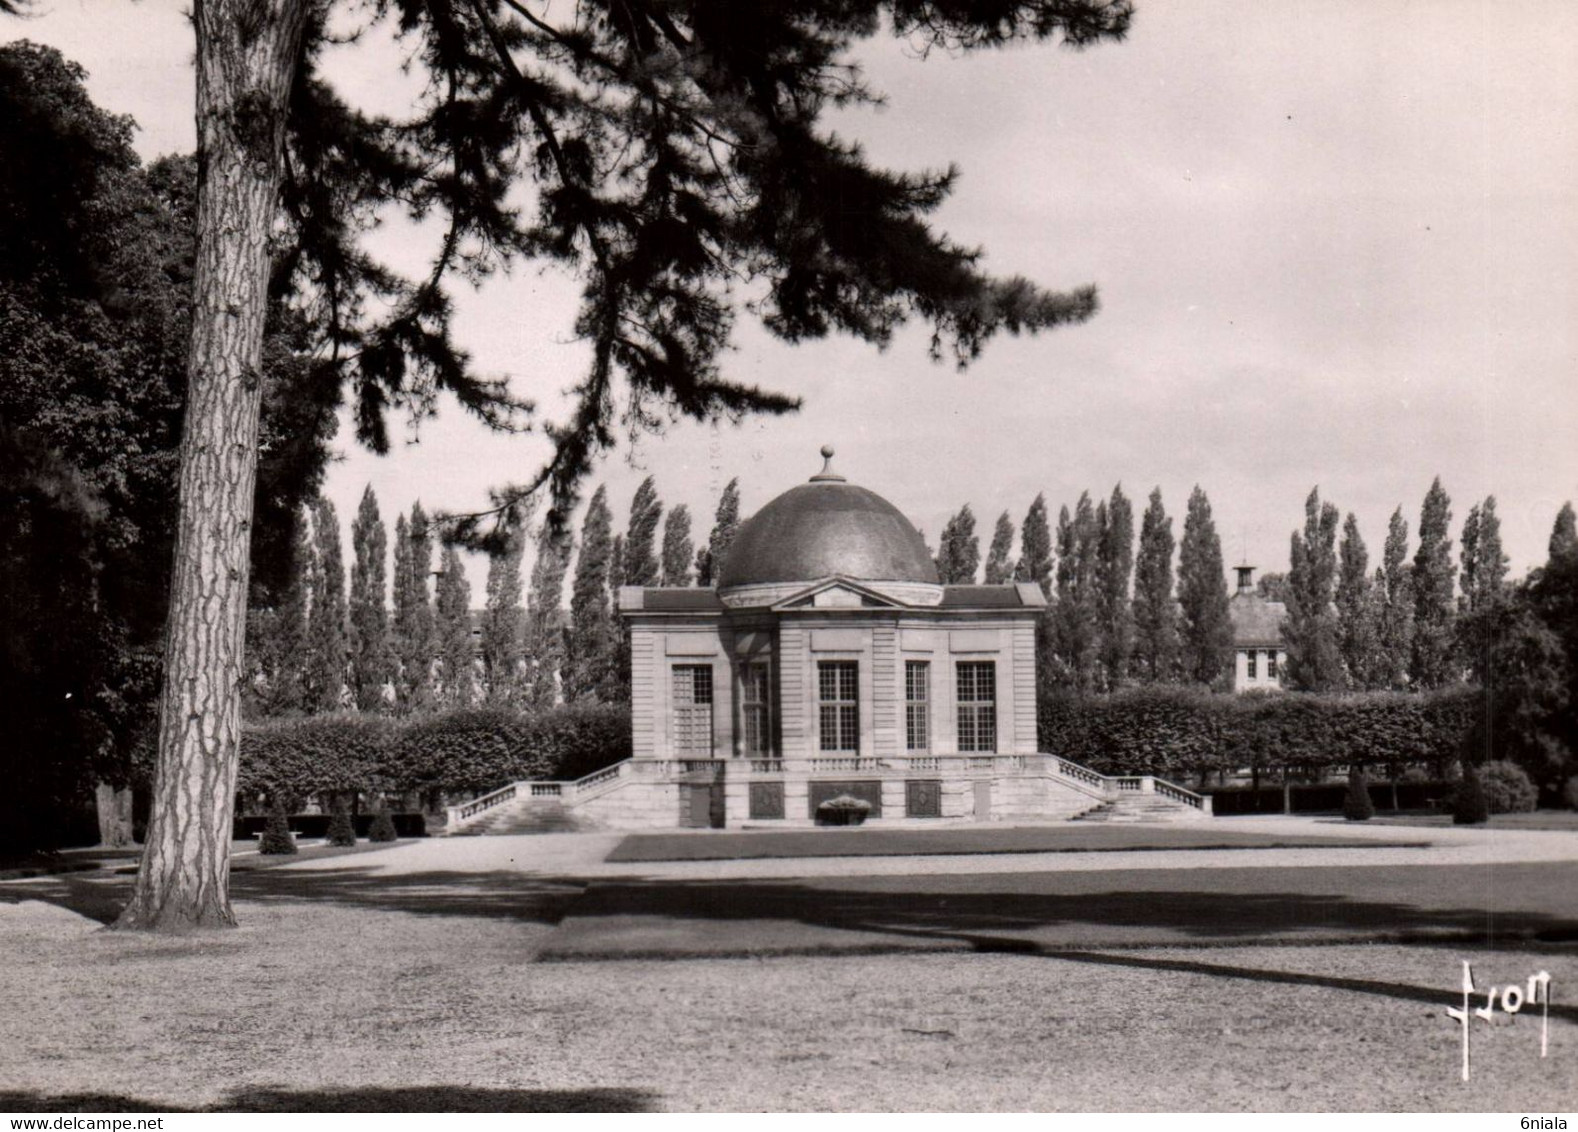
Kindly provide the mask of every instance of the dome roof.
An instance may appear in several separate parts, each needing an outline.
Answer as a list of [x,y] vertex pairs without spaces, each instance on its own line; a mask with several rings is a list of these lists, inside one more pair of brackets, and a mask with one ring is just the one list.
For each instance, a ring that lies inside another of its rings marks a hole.
[[822,449],[828,465],[809,482],[787,490],[758,511],[740,527],[727,555],[718,584],[720,589],[753,585],[810,582],[836,575],[864,581],[915,583],[937,587],[939,574],[919,532],[892,504],[870,490],[849,483],[831,470],[831,448]]

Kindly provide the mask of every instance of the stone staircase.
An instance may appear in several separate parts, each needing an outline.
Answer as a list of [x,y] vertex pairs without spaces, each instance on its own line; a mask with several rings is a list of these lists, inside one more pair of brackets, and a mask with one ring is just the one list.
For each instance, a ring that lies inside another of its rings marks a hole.
[[538,798],[526,797],[495,807],[479,818],[457,829],[451,836],[473,836],[557,832],[572,832],[600,828],[586,816],[571,813],[559,798]]
[[1151,824],[1199,821],[1209,817],[1199,809],[1160,794],[1124,793],[1072,819],[1081,822],[1130,823],[1146,823]]

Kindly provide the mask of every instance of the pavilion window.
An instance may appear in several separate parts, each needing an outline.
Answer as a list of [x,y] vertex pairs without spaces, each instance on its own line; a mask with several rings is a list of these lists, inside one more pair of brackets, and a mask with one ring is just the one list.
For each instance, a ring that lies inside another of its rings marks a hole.
[[1257,673],[1258,652],[1252,649],[1247,651],[1247,667],[1246,671],[1248,679],[1257,679]]
[[772,728],[769,662],[765,661],[744,662],[740,667],[742,731],[744,753],[749,756],[766,756],[772,752]]
[[1267,678],[1275,681],[1278,677],[1278,660],[1276,650],[1267,651]]
[[859,752],[858,665],[856,661],[818,661],[819,749],[828,752]]
[[926,661],[905,661],[906,726],[906,749],[914,751],[928,750],[930,746],[929,724],[930,704],[930,663]]
[[962,752],[994,752],[996,744],[995,662],[962,662],[956,665],[957,693],[958,748]]
[[713,749],[713,692],[712,669],[710,665],[678,665],[673,668],[673,705],[674,747],[677,754],[710,756]]

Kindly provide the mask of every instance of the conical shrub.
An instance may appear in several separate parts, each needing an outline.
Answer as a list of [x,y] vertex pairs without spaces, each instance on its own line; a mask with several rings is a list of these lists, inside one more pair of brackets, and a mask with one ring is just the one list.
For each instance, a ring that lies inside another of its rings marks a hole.
[[1360,771],[1350,771],[1347,791],[1343,806],[1343,815],[1347,821],[1366,821],[1375,816],[1375,810],[1365,775]]
[[357,840],[353,823],[349,808],[342,797],[335,802],[327,834],[329,844],[340,847],[354,846]]
[[259,852],[266,855],[292,855],[298,852],[297,846],[289,830],[288,816],[281,796],[276,794],[260,841]]
[[369,831],[368,838],[369,842],[393,842],[399,838],[386,802],[381,798],[377,805],[373,822]]
[[1479,775],[1475,767],[1464,764],[1462,775],[1453,797],[1453,824],[1477,824],[1487,822],[1490,815],[1488,803]]

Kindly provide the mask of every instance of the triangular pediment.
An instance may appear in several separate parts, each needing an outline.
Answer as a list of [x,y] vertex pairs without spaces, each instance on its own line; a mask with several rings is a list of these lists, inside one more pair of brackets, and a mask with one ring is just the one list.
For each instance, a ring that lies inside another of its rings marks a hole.
[[771,608],[776,611],[796,609],[894,609],[905,608],[904,604],[861,583],[847,578],[835,577],[814,584],[774,604]]

